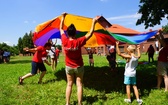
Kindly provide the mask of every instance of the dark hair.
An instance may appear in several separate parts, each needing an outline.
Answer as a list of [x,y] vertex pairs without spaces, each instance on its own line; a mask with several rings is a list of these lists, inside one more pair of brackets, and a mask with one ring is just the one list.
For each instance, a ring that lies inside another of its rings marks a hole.
[[68,36],[73,37],[76,35],[76,29],[74,25],[75,24],[71,24],[67,29],[67,32]]
[[48,42],[43,46],[46,47],[51,46],[53,45],[49,42]]

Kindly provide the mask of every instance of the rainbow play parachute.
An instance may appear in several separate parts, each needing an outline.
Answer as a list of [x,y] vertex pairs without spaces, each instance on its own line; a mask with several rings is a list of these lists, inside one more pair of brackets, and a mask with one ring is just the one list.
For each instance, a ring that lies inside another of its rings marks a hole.
[[[95,26],[95,30],[91,38],[86,42],[85,47],[95,47],[97,46],[106,44],[107,45],[114,45],[116,40],[117,40],[124,43],[134,44],[138,44],[148,39],[153,36],[158,32],[156,31],[154,31],[146,33],[129,36],[117,34],[112,33],[108,31],[102,26],[101,26],[98,21]],[[61,38],[60,34],[59,29],[60,24],[61,16],[59,16],[55,18],[47,21],[36,26],[33,38],[33,41],[36,46],[43,46],[49,39],[60,38]],[[72,22],[75,26],[77,31],[77,35],[75,36],[79,37],[84,36],[90,29],[92,22],[92,18],[91,18],[80,16],[69,14],[67,14],[65,18],[63,29],[66,31],[67,28]]]

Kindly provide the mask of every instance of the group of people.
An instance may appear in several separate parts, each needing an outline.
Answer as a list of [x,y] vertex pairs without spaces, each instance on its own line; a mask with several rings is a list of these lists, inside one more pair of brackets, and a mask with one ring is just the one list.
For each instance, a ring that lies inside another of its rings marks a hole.
[[10,61],[10,54],[11,56],[10,52],[5,49],[6,50],[0,50],[0,63],[6,63]]
[[[63,28],[64,24],[65,16],[66,18],[67,13],[63,13],[61,19],[60,26],[60,30],[62,45],[64,49],[63,49],[65,53],[65,71],[67,80],[66,95],[66,105],[70,105],[70,99],[72,91],[73,84],[76,79],[77,93],[78,105],[82,105],[83,87],[84,66],[84,63],[82,57],[81,51],[81,47],[85,45],[87,40],[91,37],[94,31],[95,25],[98,20],[98,17],[93,18],[92,23],[90,30],[85,36],[78,38],[76,38],[76,29],[74,24],[72,24],[66,29],[67,35],[65,33]],[[120,56],[127,60],[126,61],[124,76],[124,84],[126,85],[126,89],[127,97],[124,101],[130,103],[131,101],[131,94],[130,89],[132,85],[134,90],[134,91],[138,104],[142,104],[143,100],[139,98],[138,88],[137,90],[136,81],[136,68],[138,64],[138,60],[141,56],[140,51],[140,46],[138,45],[129,45],[127,48],[127,52],[125,53],[121,53],[119,47],[119,43],[117,40],[116,45],[116,53]],[[48,42],[43,46],[38,46],[37,48],[29,49],[24,49],[27,51],[35,51],[35,53],[32,62],[32,71],[24,76],[19,77],[19,83],[22,84],[23,80],[36,74],[38,69],[42,72],[40,76],[38,84],[39,83],[41,83],[44,76],[46,72],[46,69],[43,62],[48,63],[46,64],[50,65],[52,64],[47,61],[47,51],[45,50],[51,50],[52,44]],[[165,84],[165,91],[167,91],[168,89],[168,77],[167,75],[168,61],[167,57],[168,51],[167,52],[168,47],[162,39],[158,37],[158,39],[162,44],[163,48],[160,52],[158,60],[158,86],[156,87],[160,88],[161,78],[163,76],[164,76]],[[90,65],[94,64],[94,62],[90,61]],[[113,59],[117,57],[111,54],[108,55],[115,57]],[[88,53],[92,52],[89,48]],[[166,50],[167,54],[163,54]],[[90,59],[92,59],[92,56],[89,56]],[[137,54],[134,54],[136,50]]]
[[[49,40],[44,46],[40,46],[30,49],[26,47],[26,48],[23,49],[27,52],[35,53],[34,54],[34,55],[32,59],[32,68],[31,72],[19,77],[19,84],[23,84],[23,80],[27,78],[31,77],[40,72],[41,72],[41,73],[38,83],[40,84],[42,83],[42,79],[46,73],[46,68],[44,64],[44,61],[47,65],[51,66],[51,69],[54,70],[55,70],[57,65],[57,61],[59,57],[60,50],[56,47],[56,50],[55,48],[55,44],[53,44],[52,40]],[[49,58],[51,59],[47,59],[47,57]]]
[[60,51],[58,48],[57,46],[56,48],[57,39],[54,44],[51,38],[48,42],[52,44],[51,49],[46,51],[48,52],[48,54],[47,59],[48,57],[49,62],[51,62],[51,68],[52,70],[56,70],[57,65]]

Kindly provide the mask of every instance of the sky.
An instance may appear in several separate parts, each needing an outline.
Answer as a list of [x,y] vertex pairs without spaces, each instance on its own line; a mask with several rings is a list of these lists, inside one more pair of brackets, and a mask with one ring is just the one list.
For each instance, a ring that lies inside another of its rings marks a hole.
[[[128,28],[139,31],[140,32],[145,32],[149,30],[150,29],[154,29],[152,30],[158,29],[167,24],[167,20],[165,19],[160,23],[162,24],[151,28],[145,29],[145,28],[144,24],[136,26],[136,22],[138,18],[139,19],[141,15],[136,12],[138,12],[140,3],[138,2],[141,0],[0,0],[0,14],[1,12],[0,19],[0,43],[4,42],[5,43],[11,46],[16,45],[17,45],[18,41],[18,40],[21,36],[21,39],[25,34],[35,30],[35,28],[37,25],[46,21],[54,18],[60,15],[64,12],[77,15],[93,18],[96,16],[102,16],[106,18],[111,24],[118,24],[127,28]],[[61,43],[59,39],[58,44],[60,44]]]

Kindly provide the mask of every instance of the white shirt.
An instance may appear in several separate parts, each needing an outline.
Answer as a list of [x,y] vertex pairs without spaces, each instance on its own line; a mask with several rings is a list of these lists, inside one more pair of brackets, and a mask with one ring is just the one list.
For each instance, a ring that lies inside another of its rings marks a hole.
[[138,58],[136,58],[133,56],[132,56],[129,62],[126,63],[125,68],[125,73],[124,74],[125,76],[134,77],[136,76],[136,68],[138,64]]
[[[53,56],[55,53],[54,53],[55,52],[55,47],[51,47],[51,50],[49,50],[49,54],[50,56]],[[51,50],[53,50],[51,51]]]

